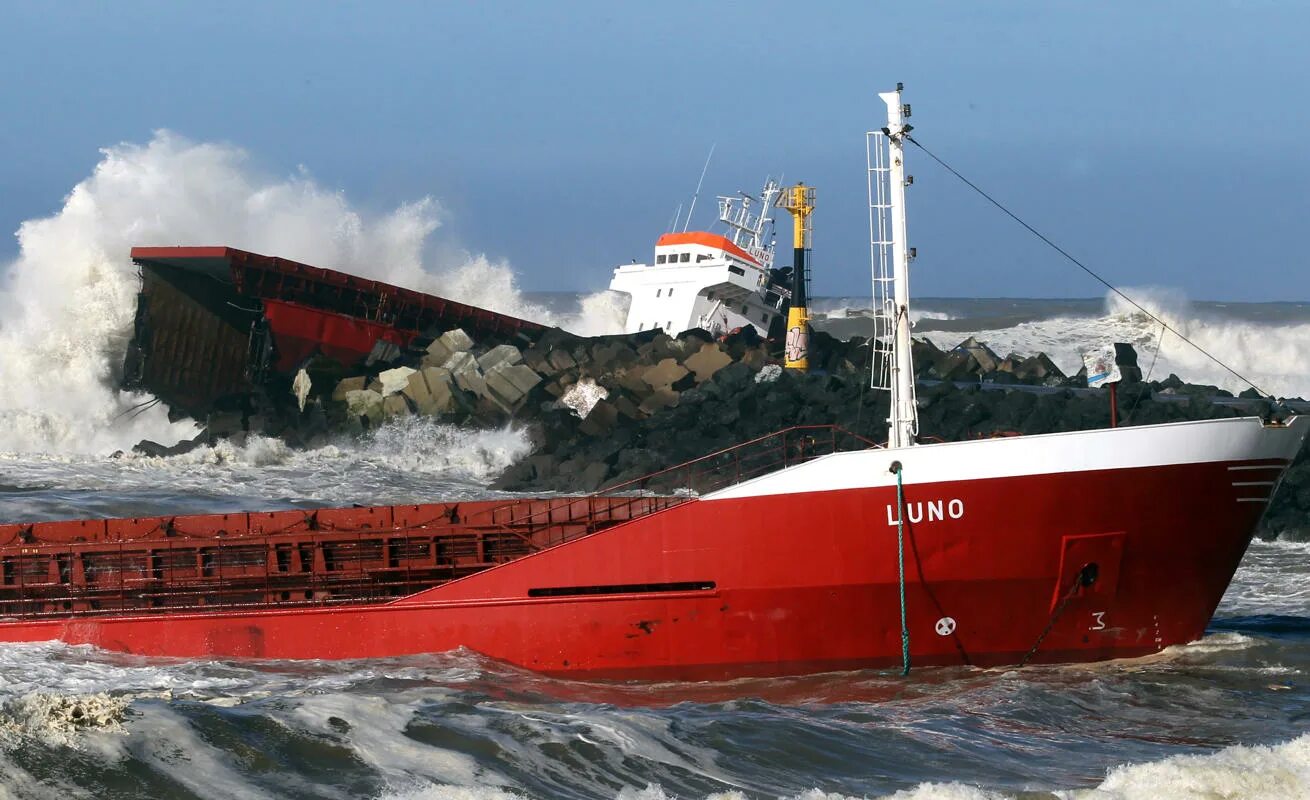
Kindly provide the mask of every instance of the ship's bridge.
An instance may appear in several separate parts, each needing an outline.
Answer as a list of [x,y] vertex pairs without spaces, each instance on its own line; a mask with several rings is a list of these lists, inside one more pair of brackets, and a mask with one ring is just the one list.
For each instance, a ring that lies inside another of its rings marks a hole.
[[761,271],[762,266],[759,260],[724,236],[701,231],[662,234],[656,242],[655,255],[655,265],[682,263],[698,264],[717,259],[740,262],[742,266],[748,266]]
[[770,286],[768,270],[755,255],[725,236],[703,231],[664,233],[656,242],[654,264],[625,264],[616,269],[609,289],[628,294],[631,300],[626,329],[629,333],[660,327],[673,334],[694,326],[720,332],[749,323],[766,336],[784,295]]

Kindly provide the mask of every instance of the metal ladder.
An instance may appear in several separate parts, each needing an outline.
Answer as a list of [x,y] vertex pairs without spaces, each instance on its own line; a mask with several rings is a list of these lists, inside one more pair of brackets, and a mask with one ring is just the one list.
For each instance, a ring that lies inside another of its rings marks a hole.
[[890,168],[887,162],[888,150],[885,134],[880,131],[866,133],[866,153],[868,168],[869,217],[872,272],[872,287],[874,335],[870,344],[872,365],[870,388],[892,391],[891,370],[895,332],[894,277],[892,247],[893,243],[890,216]]

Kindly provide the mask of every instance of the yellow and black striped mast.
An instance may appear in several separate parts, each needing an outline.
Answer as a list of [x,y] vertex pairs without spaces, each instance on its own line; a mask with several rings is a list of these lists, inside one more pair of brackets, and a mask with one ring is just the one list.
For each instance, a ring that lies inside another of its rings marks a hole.
[[808,256],[812,247],[812,223],[811,216],[815,206],[815,188],[800,183],[787,189],[778,207],[792,213],[794,227],[793,281],[785,344],[785,365],[787,369],[808,370],[809,323],[807,290],[808,276]]

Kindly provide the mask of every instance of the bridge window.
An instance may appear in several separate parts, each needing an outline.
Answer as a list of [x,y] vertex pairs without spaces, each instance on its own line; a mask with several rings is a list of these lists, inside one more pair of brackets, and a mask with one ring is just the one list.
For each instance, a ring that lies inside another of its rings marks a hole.
[[673,287],[670,287],[668,291],[668,296],[672,297],[674,291]]
[[662,289],[657,289],[656,297],[658,298],[662,296]]
[[698,254],[695,262],[699,263],[703,261],[712,260],[713,256],[709,254]]
[[680,262],[686,263],[690,261],[690,252],[685,252],[681,254]]
[[666,262],[666,256],[662,254],[656,256],[655,264],[662,264]]
[[730,273],[742,276],[746,275],[744,269],[734,265],[729,265],[728,269]]

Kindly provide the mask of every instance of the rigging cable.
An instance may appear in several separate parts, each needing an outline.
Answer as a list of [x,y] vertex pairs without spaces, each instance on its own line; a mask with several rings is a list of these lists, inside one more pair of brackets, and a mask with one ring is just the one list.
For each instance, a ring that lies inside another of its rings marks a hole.
[[[1163,346],[1163,339],[1167,329],[1163,325],[1157,341],[1157,346],[1150,366],[1143,379],[1143,383],[1149,383],[1150,379]],[[1144,394],[1143,392],[1139,392],[1132,407],[1129,411],[1124,420],[1125,424],[1132,418]]]
[[1163,329],[1173,333],[1196,350],[1267,398],[1276,402],[1274,396],[1222,361],[1127,295],[1040,232],[932,152],[907,133],[903,136],[941,166],[1005,214],[1072,263],[1127,302],[1155,321],[1161,324]]

